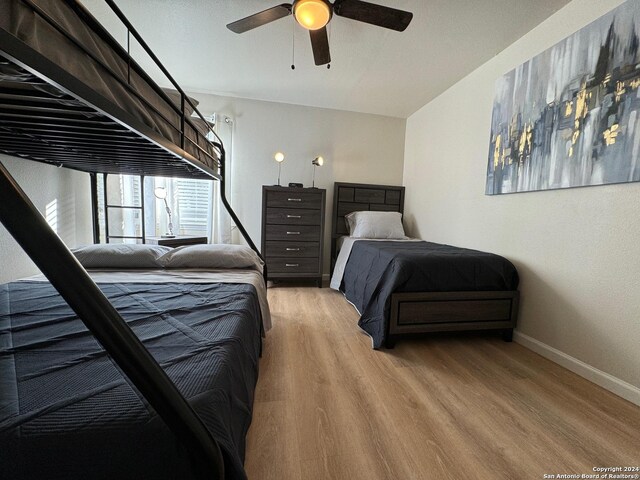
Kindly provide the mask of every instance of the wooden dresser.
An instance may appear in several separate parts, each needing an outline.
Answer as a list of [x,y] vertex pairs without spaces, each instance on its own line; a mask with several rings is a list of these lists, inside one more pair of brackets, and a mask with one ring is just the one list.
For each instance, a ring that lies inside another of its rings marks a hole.
[[266,260],[268,279],[305,278],[315,278],[320,287],[322,283],[324,226],[326,190],[316,188],[298,188],[274,186],[263,186],[262,209],[262,252]]

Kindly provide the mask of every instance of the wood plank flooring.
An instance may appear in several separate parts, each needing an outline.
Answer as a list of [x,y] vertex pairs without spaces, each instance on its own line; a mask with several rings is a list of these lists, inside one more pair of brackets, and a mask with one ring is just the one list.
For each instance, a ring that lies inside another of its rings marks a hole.
[[546,474],[591,474],[596,466],[640,466],[640,408],[589,382],[517,344],[502,342],[499,336],[444,336],[399,342],[395,350],[373,351],[370,339],[356,327],[358,315],[341,294],[325,288],[277,286],[268,290],[274,326],[266,339],[256,394],[253,421],[247,440],[246,469],[250,480],[307,480],[540,479]]

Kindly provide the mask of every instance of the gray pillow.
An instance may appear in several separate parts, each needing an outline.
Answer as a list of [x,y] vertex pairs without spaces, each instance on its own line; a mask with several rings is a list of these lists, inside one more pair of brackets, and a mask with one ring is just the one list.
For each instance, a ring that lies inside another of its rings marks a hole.
[[[180,92],[174,89],[170,88],[161,88],[164,92],[172,101],[176,106],[180,108],[182,104],[182,98]],[[190,117],[195,109],[185,100],[185,116]],[[189,96],[188,97],[194,107],[198,107],[199,101]]]
[[149,269],[162,268],[162,264],[158,260],[172,248],[168,247],[155,245],[138,244],[98,244],[79,247],[71,250],[81,264],[86,268],[106,268],[121,269],[144,268]]
[[220,269],[244,269],[248,268],[253,269],[262,270],[263,263],[259,256],[249,247],[242,245],[220,244],[201,244],[178,247],[163,255],[159,260],[166,269],[191,268]]

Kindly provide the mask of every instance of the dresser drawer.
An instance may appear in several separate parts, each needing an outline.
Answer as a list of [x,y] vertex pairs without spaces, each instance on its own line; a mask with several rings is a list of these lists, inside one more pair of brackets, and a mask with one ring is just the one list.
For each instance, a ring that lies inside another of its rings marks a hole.
[[268,241],[266,244],[266,249],[265,254],[268,258],[275,257],[287,257],[291,258],[314,257],[318,257],[319,251],[319,242],[288,242]]
[[321,210],[290,208],[278,208],[273,207],[267,208],[266,219],[266,224],[297,225],[319,225],[321,220]]
[[267,196],[266,207],[276,207],[310,209],[315,209],[320,210],[322,206],[322,194],[314,192],[290,192],[270,191]]
[[267,260],[268,274],[310,274],[319,273],[319,260],[316,256],[315,258],[272,258]]
[[292,225],[266,225],[265,228],[266,236],[265,241],[280,240],[296,242],[303,241],[313,241],[318,242],[320,239],[320,226]]

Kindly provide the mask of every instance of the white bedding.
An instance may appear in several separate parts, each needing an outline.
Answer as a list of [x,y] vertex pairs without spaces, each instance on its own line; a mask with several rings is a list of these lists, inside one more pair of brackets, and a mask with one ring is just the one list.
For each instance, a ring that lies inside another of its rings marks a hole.
[[[245,269],[223,270],[195,269],[182,270],[174,269],[165,269],[143,270],[137,269],[125,270],[96,269],[87,271],[96,283],[231,283],[252,284],[256,289],[261,309],[263,325],[265,333],[270,330],[272,325],[269,307],[267,299],[267,293],[262,274],[255,270]],[[36,275],[22,280],[39,281],[48,281],[44,275]]]
[[395,239],[381,239],[361,238],[347,237],[345,236],[338,239],[337,243],[337,247],[339,251],[330,284],[330,289],[339,290],[344,274],[345,267],[350,255],[354,242],[363,240],[370,241],[391,241],[396,242],[400,241],[409,242],[423,241],[420,239],[415,238]]

